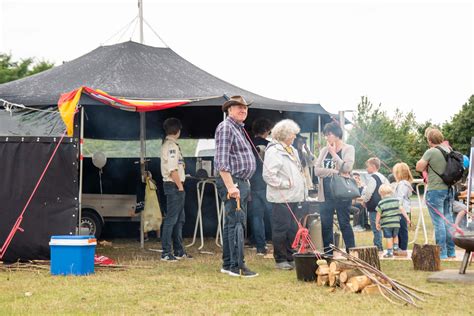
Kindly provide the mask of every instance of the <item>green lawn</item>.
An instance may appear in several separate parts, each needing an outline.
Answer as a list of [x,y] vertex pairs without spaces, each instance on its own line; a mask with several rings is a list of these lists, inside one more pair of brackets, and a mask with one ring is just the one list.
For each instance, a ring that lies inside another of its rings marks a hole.
[[[99,270],[94,275],[83,277],[51,276],[47,270],[15,271],[0,271],[0,315],[11,314],[192,314],[326,314],[334,315],[371,314],[459,315],[473,313],[469,309],[474,286],[470,285],[426,283],[426,278],[431,273],[413,271],[411,261],[382,261],[382,270],[388,275],[427,291],[434,293],[436,297],[425,296],[427,301],[419,304],[423,309],[393,305],[380,296],[366,296],[358,294],[346,294],[341,291],[329,293],[327,288],[321,288],[312,283],[298,282],[294,271],[275,271],[273,260],[255,256],[254,250],[247,250],[247,261],[249,266],[260,274],[258,278],[246,279],[235,278],[220,273],[220,254],[211,255],[199,254],[196,248],[190,250],[196,259],[173,263],[159,262],[159,252],[140,250],[137,241],[114,240],[112,246],[99,246],[97,253],[112,257],[122,264],[137,266],[145,266],[150,268],[132,268],[125,271]],[[355,234],[358,245],[369,245],[371,241],[371,232]],[[460,262],[442,262],[443,268],[458,269]],[[146,248],[160,249],[158,242],[146,242]],[[206,244],[206,250],[217,250],[210,238]]]

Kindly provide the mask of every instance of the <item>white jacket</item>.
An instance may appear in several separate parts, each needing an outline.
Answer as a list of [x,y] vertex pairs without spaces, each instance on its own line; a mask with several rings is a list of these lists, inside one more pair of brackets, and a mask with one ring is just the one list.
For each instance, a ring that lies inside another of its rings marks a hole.
[[272,203],[297,202],[303,202],[307,196],[307,190],[303,173],[297,150],[292,145],[291,147],[295,156],[290,155],[285,149],[281,143],[274,141],[269,143],[265,152],[264,166],[262,175],[264,180],[267,184],[267,200]]

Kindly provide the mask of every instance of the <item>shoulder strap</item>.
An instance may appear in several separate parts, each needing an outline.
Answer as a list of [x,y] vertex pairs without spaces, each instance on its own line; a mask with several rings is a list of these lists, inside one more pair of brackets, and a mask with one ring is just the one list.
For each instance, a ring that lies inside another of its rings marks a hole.
[[376,186],[377,185],[381,184],[382,181],[381,180],[375,173],[373,174],[372,175],[372,176],[376,182]]
[[440,151],[441,151],[442,154],[446,161],[448,160],[448,154],[444,149],[443,150],[441,146],[437,146],[434,148],[436,148]]
[[[447,153],[439,146],[434,147],[439,150],[442,154],[446,161],[447,162],[448,160]],[[431,168],[432,171],[441,178],[442,178],[440,173],[439,173],[432,168],[430,164],[428,164],[429,168]]]
[[430,164],[428,165],[430,169],[431,168],[432,171],[436,173],[435,174],[439,176],[441,179],[441,175],[432,168]]

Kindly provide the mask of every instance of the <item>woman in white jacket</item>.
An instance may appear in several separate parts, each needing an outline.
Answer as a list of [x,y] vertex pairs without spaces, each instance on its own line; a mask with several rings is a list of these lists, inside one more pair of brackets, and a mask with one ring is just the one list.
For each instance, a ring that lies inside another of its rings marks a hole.
[[299,126],[292,120],[287,119],[279,122],[275,125],[271,132],[272,140],[268,145],[265,152],[264,166],[263,171],[263,178],[267,185],[267,200],[272,203],[273,208],[272,213],[272,240],[274,248],[274,256],[277,269],[290,270],[294,267],[293,251],[291,247],[297,231],[297,225],[288,208],[288,204],[295,216],[302,207],[302,204],[307,196],[307,192],[303,170],[299,159],[297,150],[292,146],[293,141],[300,130]]

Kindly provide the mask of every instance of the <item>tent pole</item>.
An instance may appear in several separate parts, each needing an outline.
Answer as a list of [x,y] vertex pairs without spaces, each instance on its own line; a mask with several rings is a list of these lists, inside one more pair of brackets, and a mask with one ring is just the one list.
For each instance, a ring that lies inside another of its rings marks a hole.
[[[145,183],[146,181],[145,155],[145,150],[146,128],[146,116],[145,112],[140,112],[140,169],[142,182]],[[143,0],[138,0],[139,15],[140,33],[140,43],[142,44],[144,43],[143,24]],[[144,246],[144,231],[143,210],[140,214],[140,246],[143,250]]]
[[[310,151],[314,154],[315,154],[314,133],[312,130],[310,133]],[[313,179],[314,171],[314,166],[310,168],[310,174],[311,180]],[[319,155],[319,150],[318,153]]]
[[342,140],[345,141],[345,134],[346,134],[344,129],[345,119],[344,111],[339,111],[339,121],[342,132]]
[[468,212],[466,213],[467,227],[471,226],[472,224],[472,218],[470,213],[471,211],[470,207],[471,201],[472,183],[473,167],[472,169],[473,164],[474,148],[474,137],[472,137],[471,140],[471,144],[469,160],[469,168],[467,180],[468,181],[467,190],[467,199],[466,203]]
[[144,43],[143,26],[143,2],[142,0],[138,0],[139,16],[140,34],[140,43],[142,44]]
[[[144,184],[146,181],[145,154],[145,150],[146,130],[146,116],[145,112],[141,112],[139,113],[140,117],[140,169],[141,179]],[[140,244],[141,248],[144,248],[144,237],[143,216],[143,212],[141,212],[140,217]]]
[[82,209],[82,198],[83,176],[83,151],[84,129],[84,108],[85,107],[81,106],[80,115],[80,129],[79,152],[79,183],[78,202],[79,206],[78,213],[78,224],[77,235],[81,234]]
[[321,147],[322,136],[321,135],[321,117],[322,116],[318,115],[318,153]]

